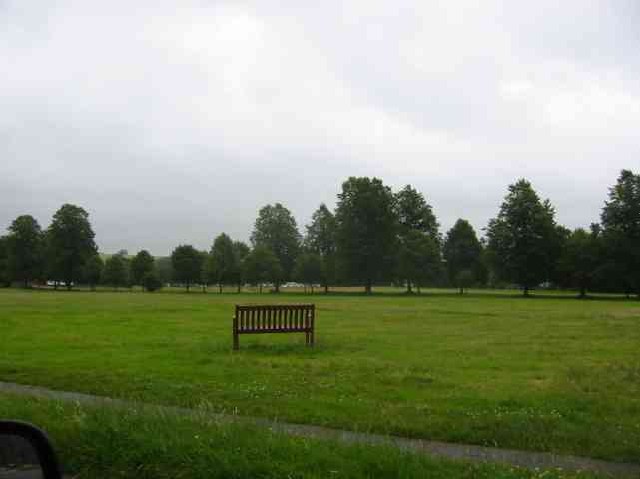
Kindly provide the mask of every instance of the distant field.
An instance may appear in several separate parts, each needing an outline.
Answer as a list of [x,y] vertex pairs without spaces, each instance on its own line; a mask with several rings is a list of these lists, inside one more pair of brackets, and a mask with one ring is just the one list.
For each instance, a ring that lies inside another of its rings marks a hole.
[[[475,293],[464,297],[442,292],[413,297],[390,293],[366,297],[359,295],[248,294],[100,293],[0,290],[0,380],[170,404],[192,406],[205,404],[219,411],[256,416],[274,416],[288,421],[504,447],[562,452],[616,460],[640,461],[640,302],[617,299],[581,300],[559,296],[526,299],[510,294]],[[305,349],[303,335],[242,336],[240,352],[231,352],[231,318],[235,302],[307,302],[318,304],[317,348]]]

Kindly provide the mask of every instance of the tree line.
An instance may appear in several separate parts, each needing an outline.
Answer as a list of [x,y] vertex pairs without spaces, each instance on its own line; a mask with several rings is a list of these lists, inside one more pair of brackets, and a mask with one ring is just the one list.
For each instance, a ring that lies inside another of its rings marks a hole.
[[624,169],[610,190],[601,212],[600,221],[585,228],[570,230],[556,222],[554,209],[549,200],[542,200],[527,180],[521,179],[510,186],[496,216],[490,220],[481,239],[467,219],[459,219],[445,235],[441,234],[436,216],[423,194],[409,185],[395,192],[378,178],[350,177],[344,182],[334,211],[321,203],[302,235],[291,212],[280,203],[266,205],[259,210],[248,245],[222,233],[215,238],[209,251],[201,251],[191,245],[178,245],[169,257],[155,258],[144,249],[132,257],[122,251],[105,259],[99,254],[87,212],[81,207],[65,204],[54,215],[48,228],[43,230],[31,215],[20,216],[11,223],[5,236],[0,237],[0,283],[7,285],[18,282],[25,286],[44,281],[71,289],[76,284],[106,284],[117,288],[138,285],[151,292],[170,282],[183,285],[188,290],[197,285],[205,291],[211,285],[241,289],[246,284],[256,285],[261,292],[266,283],[277,293],[283,283],[295,280],[310,288],[320,285],[326,293],[331,285],[361,285],[368,294],[375,285],[396,283],[405,287],[410,294],[425,286],[454,286],[462,293],[470,286],[491,287],[518,286],[525,295],[541,285],[576,290],[584,297],[590,290],[640,295],[640,176]]

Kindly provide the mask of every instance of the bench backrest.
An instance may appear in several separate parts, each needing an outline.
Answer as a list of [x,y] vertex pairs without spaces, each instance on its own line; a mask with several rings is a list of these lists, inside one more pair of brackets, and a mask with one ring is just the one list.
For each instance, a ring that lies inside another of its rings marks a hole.
[[313,331],[315,319],[315,305],[311,304],[297,304],[293,305],[236,305],[236,310],[234,320],[234,328],[236,333],[273,332],[309,332]]

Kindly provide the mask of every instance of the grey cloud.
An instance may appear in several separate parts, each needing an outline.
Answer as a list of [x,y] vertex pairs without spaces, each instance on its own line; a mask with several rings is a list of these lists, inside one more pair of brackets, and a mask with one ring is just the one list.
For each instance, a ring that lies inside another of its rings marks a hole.
[[221,230],[247,240],[258,209],[268,202],[281,201],[293,210],[301,228],[321,201],[333,205],[342,181],[349,175],[377,175],[396,188],[411,182],[429,198],[444,229],[462,215],[480,229],[496,211],[509,183],[524,175],[556,206],[559,220],[572,228],[596,221],[608,190],[621,168],[638,168],[640,107],[639,7],[633,0],[614,2],[553,1],[527,2],[446,2],[434,7],[430,2],[135,2],[94,2],[64,1],[48,4],[18,0],[0,2],[0,72],[0,129],[0,226],[5,226],[20,213],[33,213],[44,226],[60,203],[72,201],[89,209],[101,250],[146,248],[163,255],[181,241],[206,249]]

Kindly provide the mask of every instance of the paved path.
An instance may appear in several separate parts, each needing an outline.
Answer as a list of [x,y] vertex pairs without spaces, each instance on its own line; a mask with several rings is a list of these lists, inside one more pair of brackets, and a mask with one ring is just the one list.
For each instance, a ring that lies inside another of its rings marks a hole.
[[347,443],[369,444],[394,446],[399,449],[423,454],[434,457],[480,462],[502,463],[520,467],[544,469],[559,468],[570,471],[589,471],[619,477],[627,477],[640,478],[640,464],[610,462],[582,457],[487,447],[472,445],[459,444],[349,431],[318,426],[287,423],[260,418],[211,413],[185,408],[155,405],[72,392],[57,391],[39,387],[0,382],[0,392],[7,392],[31,397],[51,399],[66,402],[77,402],[83,404],[137,409],[151,412],[158,411],[175,415],[191,417],[197,419],[205,416],[223,423],[239,423],[256,425],[269,428],[274,431],[294,436],[334,440]]

